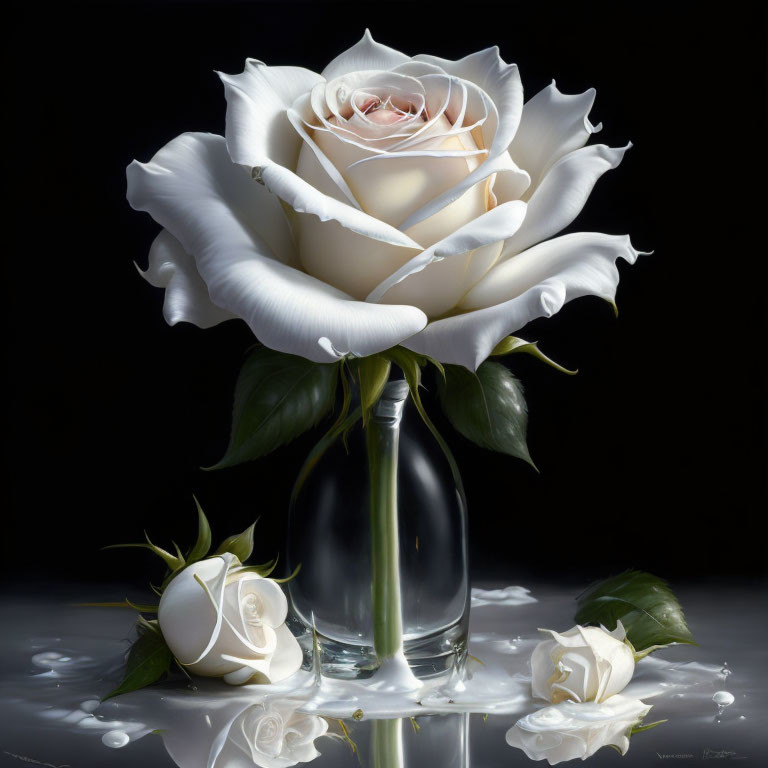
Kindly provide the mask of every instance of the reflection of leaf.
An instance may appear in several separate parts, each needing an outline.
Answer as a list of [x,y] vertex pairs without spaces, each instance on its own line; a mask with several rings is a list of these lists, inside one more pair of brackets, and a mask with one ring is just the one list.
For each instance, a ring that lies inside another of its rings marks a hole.
[[317,424],[333,407],[338,370],[338,364],[315,363],[302,357],[278,352],[259,345],[247,358],[240,372],[236,386],[230,442],[224,457],[210,469],[219,469],[234,466],[260,457],[291,441]]
[[228,552],[236,556],[241,562],[245,562],[250,556],[253,550],[253,534],[256,523],[254,523],[241,533],[229,537],[225,539],[216,551],[214,555],[220,555]]
[[170,649],[168,648],[156,622],[139,621],[139,637],[133,644],[127,656],[125,674],[119,686],[102,699],[103,701],[116,696],[143,688],[155,682],[168,672],[173,659]]
[[527,410],[520,382],[500,363],[485,361],[475,374],[462,366],[445,365],[446,378],[445,383],[440,382],[439,395],[444,412],[455,429],[468,439],[482,447],[521,458],[534,466],[528,451],[526,440]]
[[631,570],[600,582],[587,589],[578,599],[578,608],[575,619],[578,624],[602,625],[612,631],[620,619],[626,630],[628,638],[640,658],[658,647],[676,643],[696,644],[686,623],[682,609],[674,594],[663,580],[649,573]]

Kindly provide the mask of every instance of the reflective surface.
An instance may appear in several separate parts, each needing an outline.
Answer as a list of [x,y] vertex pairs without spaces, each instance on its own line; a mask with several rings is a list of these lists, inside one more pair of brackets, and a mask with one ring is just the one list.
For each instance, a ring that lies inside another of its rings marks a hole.
[[[197,680],[195,691],[181,683],[160,685],[99,704],[99,699],[113,684],[134,620],[129,610],[76,608],[65,603],[124,594],[122,587],[108,593],[71,589],[63,600],[4,600],[3,617],[0,765],[111,766],[244,768],[311,762],[316,768],[459,766],[482,768],[532,764],[523,750],[507,744],[507,733],[520,718],[542,710],[530,699],[527,661],[538,638],[535,627],[568,628],[572,625],[574,591],[532,586],[530,594],[520,588],[475,594],[469,652],[478,659],[415,692],[373,690],[363,681],[324,680],[320,686],[310,671],[280,685],[232,688],[213,680]],[[625,758],[605,746],[589,759],[593,765],[653,766],[666,762],[711,765],[710,760],[748,759],[748,765],[761,766],[767,762],[768,668],[764,639],[768,627],[761,593],[735,589],[717,591],[677,589],[700,647],[675,647],[642,661],[624,696],[652,705],[645,722],[668,721],[632,737]]]

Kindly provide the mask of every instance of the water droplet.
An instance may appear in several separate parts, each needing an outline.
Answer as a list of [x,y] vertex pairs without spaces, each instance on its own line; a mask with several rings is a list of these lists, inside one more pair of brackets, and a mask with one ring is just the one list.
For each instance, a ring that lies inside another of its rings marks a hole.
[[724,662],[719,674],[724,680],[727,680],[728,676],[732,674],[732,671],[729,666],[727,662]]
[[341,86],[337,91],[337,97],[339,101],[343,101],[346,99],[347,95],[347,91],[345,87]]
[[746,720],[746,716],[744,715],[740,715],[738,719],[741,720]]
[[102,741],[104,745],[113,748],[121,748],[128,744],[130,740],[128,734],[120,730],[113,730],[106,733],[102,736]]
[[87,713],[93,713],[97,709],[100,704],[100,700],[94,699],[92,700],[86,700],[80,704],[80,709]]
[[[712,698],[713,702],[717,705],[717,712],[718,716],[724,712],[725,708],[733,704],[735,697],[729,691],[717,691]],[[716,722],[720,722],[719,721],[716,717]]]
[[718,691],[713,695],[712,700],[717,704],[726,707],[731,705],[734,702],[735,698],[730,692],[726,691]]
[[210,716],[211,715],[206,714],[204,719],[205,719],[206,724],[210,727],[212,727],[212,722]]

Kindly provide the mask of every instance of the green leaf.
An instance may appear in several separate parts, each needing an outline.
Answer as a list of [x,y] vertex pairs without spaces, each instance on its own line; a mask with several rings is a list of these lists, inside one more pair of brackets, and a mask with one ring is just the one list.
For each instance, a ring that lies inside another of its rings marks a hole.
[[172,654],[155,622],[148,622],[144,621],[139,623],[139,637],[132,645],[127,657],[124,677],[120,685],[101,700],[105,701],[113,697],[143,688],[157,681],[169,671],[173,658]]
[[113,607],[130,608],[140,613],[157,613],[159,609],[159,605],[155,604],[142,604],[134,603],[126,598],[120,602],[96,602],[80,603],[74,604],[78,607]]
[[154,545],[149,538],[147,533],[145,532],[146,543],[135,543],[110,545],[103,547],[104,550],[120,548],[139,548],[148,549],[158,556],[165,562],[169,569],[173,571],[183,567],[185,562],[183,557],[176,546],[177,556],[173,555],[166,550]]
[[391,368],[391,361],[382,355],[372,355],[367,357],[356,359],[355,365],[359,387],[362,411],[363,426],[366,425],[373,409],[379,399],[388,380]]
[[578,599],[578,608],[575,619],[578,624],[602,625],[612,631],[620,619],[627,632],[627,638],[636,650],[639,658],[660,647],[675,643],[696,644],[685,620],[681,606],[665,581],[649,573],[630,570],[617,576],[611,577],[588,588]]
[[510,336],[498,343],[491,353],[491,356],[501,356],[513,353],[525,353],[533,356],[561,372],[570,375],[578,374],[578,370],[569,370],[554,361],[541,352],[536,342],[529,342],[521,338]]
[[264,564],[243,566],[235,569],[234,573],[255,573],[264,578],[269,577],[276,567],[278,562],[278,557],[276,557]]
[[301,357],[277,352],[261,345],[253,350],[243,365],[236,385],[230,442],[224,457],[215,465],[206,469],[218,469],[235,466],[262,456],[291,441],[317,424],[333,407],[339,364],[319,364]]
[[220,555],[228,552],[234,555],[243,563],[249,558],[253,550],[253,535],[256,522],[255,522],[241,533],[226,538],[219,547],[214,554]]
[[207,519],[197,498],[193,496],[198,514],[198,536],[195,544],[189,553],[186,560],[188,565],[200,560],[206,556],[210,549],[212,541],[211,530]]
[[457,431],[468,439],[482,447],[521,458],[535,468],[526,445],[527,411],[521,383],[500,363],[485,361],[475,374],[462,366],[446,365],[446,383],[439,382],[439,398],[446,416]]
[[275,582],[279,584],[286,583],[292,580],[297,576],[301,569],[302,565],[300,562],[293,571],[288,577],[274,579]]

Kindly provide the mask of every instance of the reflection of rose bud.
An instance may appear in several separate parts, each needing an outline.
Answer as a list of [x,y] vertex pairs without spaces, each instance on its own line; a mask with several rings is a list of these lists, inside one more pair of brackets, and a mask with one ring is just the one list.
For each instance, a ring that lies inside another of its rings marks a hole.
[[639,700],[616,694],[604,703],[589,702],[585,703],[566,702],[538,710],[520,719],[506,734],[506,740],[509,745],[521,749],[532,760],[547,760],[550,765],[579,758],[583,760],[591,756],[604,746],[613,745],[623,756],[629,748],[629,735],[633,726],[650,711],[651,706]]
[[[211,707],[208,716],[208,727],[199,728],[199,715],[203,710],[197,710],[198,716],[181,719],[183,711],[177,713],[177,723],[163,729],[162,736],[166,749],[179,768],[246,768],[283,768],[313,761],[321,755],[314,743],[328,732],[328,722],[320,716],[297,712],[300,702],[270,697],[268,699],[246,704],[236,701],[230,704],[222,700],[216,707]],[[188,714],[193,715],[196,709],[188,709]]]

